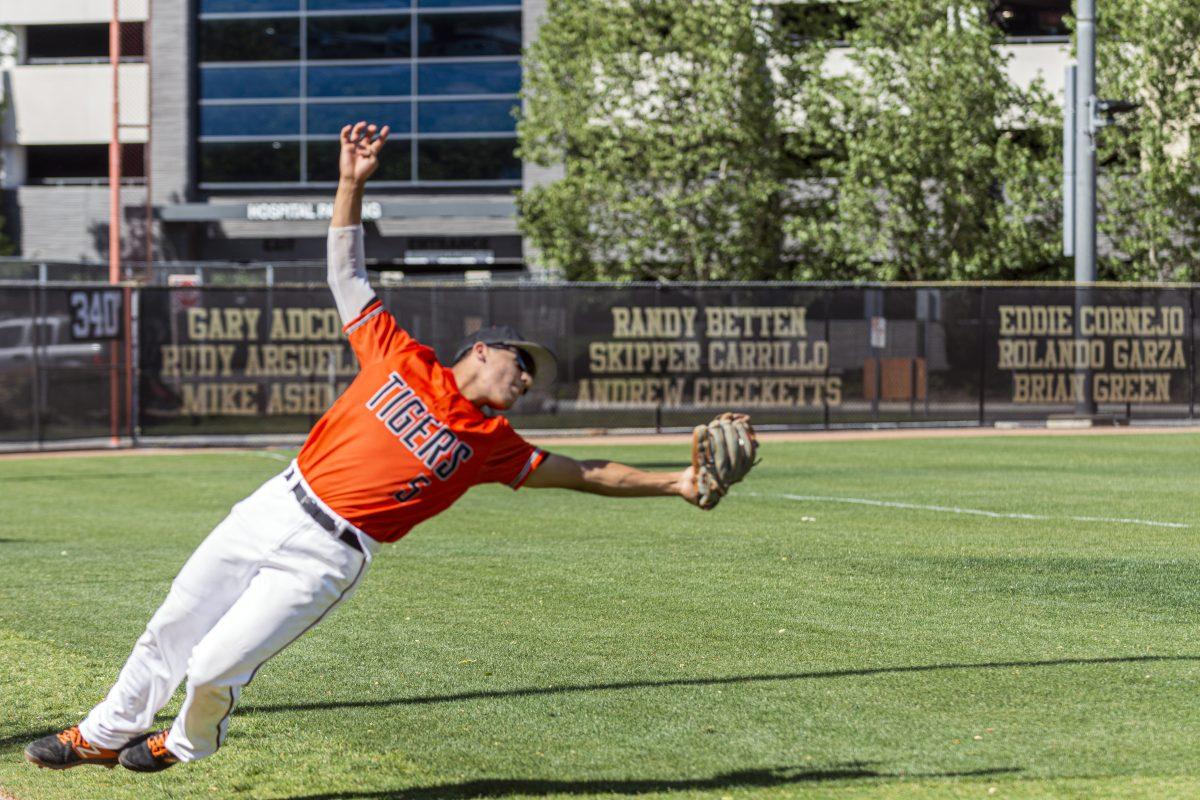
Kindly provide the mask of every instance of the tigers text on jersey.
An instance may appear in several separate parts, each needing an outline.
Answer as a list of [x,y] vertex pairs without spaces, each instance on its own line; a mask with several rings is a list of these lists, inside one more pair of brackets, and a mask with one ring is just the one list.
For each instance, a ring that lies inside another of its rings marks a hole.
[[376,299],[344,328],[362,367],[357,377],[313,428],[299,454],[296,463],[312,491],[337,514],[378,541],[396,541],[414,526],[447,508],[474,484],[500,481],[516,490],[547,455],[521,438],[503,417],[488,418],[459,392],[453,373],[437,361],[434,351],[412,339]]

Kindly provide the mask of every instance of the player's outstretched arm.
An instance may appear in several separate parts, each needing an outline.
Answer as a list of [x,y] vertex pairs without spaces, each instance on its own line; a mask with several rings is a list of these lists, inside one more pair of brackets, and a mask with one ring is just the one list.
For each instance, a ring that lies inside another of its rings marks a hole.
[[639,497],[678,496],[693,504],[697,504],[697,488],[692,466],[677,472],[649,472],[616,462],[604,460],[579,461],[563,455],[549,454],[541,465],[527,479],[523,486],[533,488],[561,488],[614,497]]
[[359,122],[344,127],[340,133],[339,182],[334,204],[328,240],[328,281],[344,325],[352,320],[376,298],[368,280],[365,265],[365,252],[361,222],[361,207],[366,182],[378,167],[380,153],[390,129]]

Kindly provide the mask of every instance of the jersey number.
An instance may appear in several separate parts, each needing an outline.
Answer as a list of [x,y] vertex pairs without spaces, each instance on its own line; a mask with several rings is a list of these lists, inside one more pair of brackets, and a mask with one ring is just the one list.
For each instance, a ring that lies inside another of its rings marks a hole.
[[410,500],[420,492],[422,487],[430,485],[430,477],[422,475],[407,482],[400,491],[396,492],[393,496],[399,503],[404,503]]

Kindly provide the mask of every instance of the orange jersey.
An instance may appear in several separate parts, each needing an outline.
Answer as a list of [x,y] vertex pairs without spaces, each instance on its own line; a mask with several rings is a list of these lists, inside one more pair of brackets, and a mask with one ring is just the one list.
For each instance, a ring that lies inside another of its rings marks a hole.
[[452,371],[438,363],[434,351],[411,338],[377,299],[344,328],[361,367],[358,376],[312,429],[297,459],[300,471],[315,494],[343,518],[377,540],[388,542],[401,538],[417,524],[443,511],[475,484],[501,482],[516,490],[547,455],[521,438],[503,417],[488,418],[460,393]]

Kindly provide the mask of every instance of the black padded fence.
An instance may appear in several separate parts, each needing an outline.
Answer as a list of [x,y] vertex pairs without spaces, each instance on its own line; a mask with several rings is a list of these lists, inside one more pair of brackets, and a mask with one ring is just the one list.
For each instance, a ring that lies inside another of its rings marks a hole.
[[29,443],[105,437],[126,442],[131,439],[135,426],[132,391],[131,290],[94,285],[0,287],[0,444]]
[[[511,324],[558,353],[560,377],[553,387],[525,396],[508,415],[521,430],[684,430],[724,409],[748,410],[763,427],[812,428],[890,425],[979,425],[1085,414],[1121,420],[1190,420],[1197,414],[1197,288],[1191,287],[1032,285],[871,285],[745,284],[667,285],[522,284],[518,285],[422,285],[380,289],[382,300],[409,332],[447,359],[462,336],[491,322]],[[25,346],[26,361],[4,357],[5,381],[0,403],[0,436],[5,440],[47,440],[109,431],[114,419],[129,421],[128,433],[144,436],[304,434],[353,378],[357,370],[326,287],[204,287],[131,289],[133,363],[125,380],[137,388],[132,398],[112,391],[125,339],[64,341],[63,336]],[[9,320],[72,319],[71,292],[112,292],[98,287],[0,289],[0,337]]]

